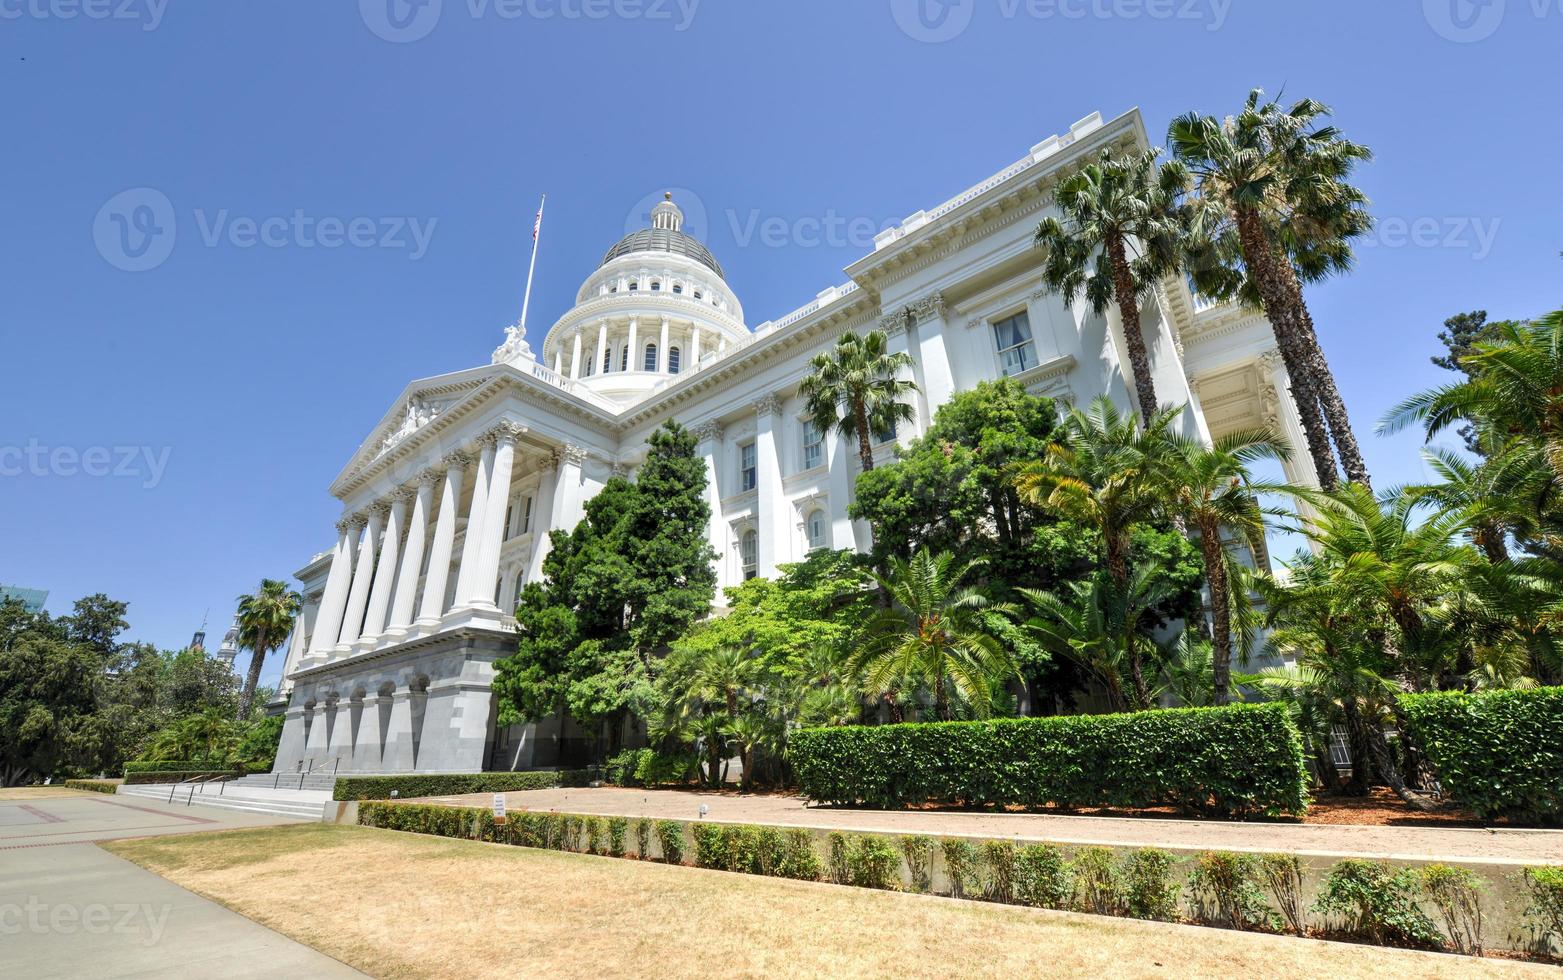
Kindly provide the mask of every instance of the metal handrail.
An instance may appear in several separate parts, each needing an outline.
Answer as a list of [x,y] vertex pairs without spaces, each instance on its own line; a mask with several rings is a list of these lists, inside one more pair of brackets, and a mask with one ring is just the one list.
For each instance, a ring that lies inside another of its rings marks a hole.
[[[326,762],[322,762],[319,766],[304,770],[300,773],[299,790],[302,791],[306,777],[325,767]],[[340,761],[340,757],[330,761],[332,765],[332,773],[334,777],[339,769]]]
[[180,786],[191,785],[191,793],[193,794],[194,784],[200,782],[205,782],[215,779],[225,778],[228,774],[224,773],[217,776],[194,776],[188,779],[179,781],[172,784],[168,802],[172,804],[175,793]]

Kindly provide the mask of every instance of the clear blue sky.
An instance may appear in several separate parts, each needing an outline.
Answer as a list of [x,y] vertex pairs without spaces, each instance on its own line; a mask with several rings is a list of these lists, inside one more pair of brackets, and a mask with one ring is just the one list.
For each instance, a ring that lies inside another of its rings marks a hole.
[[[1088,112],[1141,108],[1155,138],[1177,112],[1232,112],[1252,85],[1333,103],[1339,125],[1378,154],[1361,179],[1386,227],[1353,276],[1312,290],[1312,308],[1380,484],[1419,476],[1415,437],[1376,439],[1371,425],[1389,404],[1440,376],[1427,361],[1446,315],[1483,306],[1495,316],[1525,316],[1563,303],[1555,71],[1563,14],[1523,0],[1396,2],[1209,0],[969,0],[965,4],[823,0],[771,2],[628,0],[445,0],[414,9],[401,0],[215,3],[199,0],[0,0],[0,333],[0,452],[0,580],[49,589],[51,611],[97,590],[130,602],[131,635],[171,648],[185,643],[208,609],[220,637],[238,595],[330,546],[339,506],[325,488],[407,380],[483,364],[519,311],[531,220],[540,191],[551,195],[530,325],[533,346],[648,195],[670,186],[704,208],[707,237],[755,324],[802,305],[868,248],[862,232],[958,193]],[[370,218],[355,246],[331,223]],[[265,245],[246,222],[282,217]],[[813,227],[855,221],[820,243]],[[104,207],[134,187],[156,194]],[[399,218],[430,231],[422,248]]]

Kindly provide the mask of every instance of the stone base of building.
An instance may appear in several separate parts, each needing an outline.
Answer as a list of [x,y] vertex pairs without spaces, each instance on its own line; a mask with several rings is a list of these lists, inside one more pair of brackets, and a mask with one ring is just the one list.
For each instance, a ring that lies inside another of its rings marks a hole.
[[341,773],[480,772],[486,768],[493,748],[497,707],[492,691],[493,663],[515,652],[515,633],[467,626],[382,650],[297,671],[273,772],[334,771]]

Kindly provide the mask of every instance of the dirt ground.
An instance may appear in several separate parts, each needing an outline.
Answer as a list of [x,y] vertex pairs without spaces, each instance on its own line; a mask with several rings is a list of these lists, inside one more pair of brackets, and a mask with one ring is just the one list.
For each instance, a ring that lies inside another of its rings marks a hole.
[[[809,806],[799,797],[603,787],[538,790],[506,794],[508,808],[604,815],[695,819],[706,806],[705,820],[895,833],[916,833],[1044,840],[1064,844],[1107,844],[1192,849],[1225,849],[1414,860],[1423,859],[1508,861],[1520,864],[1563,864],[1563,831],[1383,823],[1378,825],[1203,821],[1147,817],[1096,816],[1026,813],[931,811],[888,811]],[[486,807],[492,804],[492,794],[435,798],[454,805]]]
[[451,840],[346,826],[300,825],[293,827],[117,842],[108,849],[185,887],[376,977],[571,977],[928,976],[1299,977],[1436,977],[1554,975],[1552,968],[1178,925],[1120,920],[563,853]]

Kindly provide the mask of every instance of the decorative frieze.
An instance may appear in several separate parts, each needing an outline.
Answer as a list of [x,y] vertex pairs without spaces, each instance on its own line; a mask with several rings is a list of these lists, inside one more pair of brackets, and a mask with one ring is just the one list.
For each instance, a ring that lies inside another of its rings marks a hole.
[[757,416],[761,417],[780,414],[782,409],[781,399],[774,393],[767,393],[752,404]]

